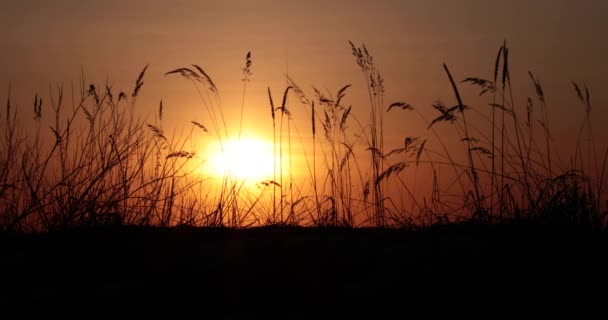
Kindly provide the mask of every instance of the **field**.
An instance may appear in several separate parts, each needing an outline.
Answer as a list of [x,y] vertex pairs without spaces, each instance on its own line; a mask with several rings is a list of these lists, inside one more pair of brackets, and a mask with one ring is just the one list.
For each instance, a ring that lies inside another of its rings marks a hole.
[[[153,317],[181,318],[187,313],[231,318],[276,316],[284,318],[404,316],[414,314],[552,317],[568,312],[580,316],[603,311],[606,262],[606,152],[598,151],[591,123],[592,106],[588,87],[572,82],[572,92],[581,102],[577,112],[584,115],[572,154],[566,162],[557,159],[543,88],[535,74],[529,74],[536,96],[521,104],[513,98],[507,43],[500,46],[490,79],[474,78],[456,79],[444,63],[445,80],[453,92],[453,101],[432,103],[433,117],[429,118],[405,101],[385,103],[383,79],[368,48],[349,43],[352,55],[364,81],[368,99],[356,106],[343,104],[352,85],[345,85],[333,94],[315,88],[308,94],[289,77],[279,96],[268,87],[268,117],[272,119],[271,176],[259,181],[249,181],[245,174],[227,167],[213,179],[203,174],[208,159],[196,147],[202,135],[217,142],[225,155],[230,141],[241,141],[242,118],[253,62],[251,53],[246,53],[240,119],[226,119],[219,90],[205,70],[197,65],[170,70],[164,75],[193,85],[207,120],[192,119],[184,135],[168,135],[163,100],[150,118],[137,115],[136,101],[144,87],[147,65],[136,78],[131,92],[85,82],[84,74],[77,89],[54,88],[50,99],[34,96],[33,120],[23,120],[9,98],[0,119],[0,259],[3,289],[1,314],[13,317],[74,313],[85,318],[123,315],[123,311],[140,318]],[[385,140],[385,118],[398,112],[418,116],[426,129],[424,135],[406,135],[394,149]],[[474,86],[485,103],[471,107],[461,94],[462,86]],[[304,177],[294,178],[292,158],[301,148]],[[306,114],[307,134],[296,130],[296,106]],[[230,132],[227,121],[241,123]]]

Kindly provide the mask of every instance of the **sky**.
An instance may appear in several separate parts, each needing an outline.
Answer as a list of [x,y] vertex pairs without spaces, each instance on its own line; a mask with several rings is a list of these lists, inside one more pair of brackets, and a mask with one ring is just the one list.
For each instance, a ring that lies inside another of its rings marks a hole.
[[[24,114],[30,112],[35,93],[48,98],[50,87],[62,84],[66,87],[78,82],[82,71],[87,81],[101,87],[107,81],[115,88],[131,91],[138,73],[149,64],[138,106],[140,112],[152,114],[163,99],[167,125],[182,126],[192,120],[204,122],[205,116],[195,90],[183,79],[164,75],[167,71],[196,64],[204,68],[218,86],[229,124],[234,133],[242,105],[244,110],[243,132],[268,139],[272,136],[267,91],[270,87],[276,100],[281,98],[287,74],[311,95],[313,86],[334,94],[344,85],[351,84],[345,102],[353,105],[353,112],[364,118],[367,100],[365,83],[352,55],[348,41],[368,48],[385,80],[386,102],[405,101],[430,117],[434,114],[431,106],[437,99],[453,105],[455,101],[442,66],[446,62],[457,81],[469,77],[491,78],[496,54],[505,39],[508,44],[515,100],[522,107],[528,97],[534,97],[534,88],[528,75],[529,70],[542,82],[550,112],[553,137],[556,144],[571,151],[562,140],[571,144],[572,132],[580,127],[584,114],[570,82],[586,83],[591,93],[596,140],[603,146],[608,134],[601,121],[608,116],[608,64],[604,61],[608,54],[608,2],[601,0],[515,0],[505,1],[481,0],[445,1],[436,0],[268,1],[194,1],[40,0],[4,0],[0,14],[0,99],[5,102],[10,87],[12,100]],[[425,124],[406,114],[389,114],[385,125],[388,144],[398,145],[406,135],[425,135]],[[252,53],[252,75],[242,103],[243,87],[241,71],[248,51]],[[476,88],[461,83],[463,99],[471,105],[479,101]],[[303,134],[308,129],[307,116],[294,112],[297,128]],[[487,100],[477,107],[488,110]]]

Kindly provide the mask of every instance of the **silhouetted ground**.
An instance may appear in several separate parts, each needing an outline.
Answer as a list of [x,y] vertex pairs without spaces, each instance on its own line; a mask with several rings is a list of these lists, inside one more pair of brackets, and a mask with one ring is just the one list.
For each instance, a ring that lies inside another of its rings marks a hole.
[[292,318],[336,319],[353,318],[391,319],[443,315],[483,316],[489,318],[549,318],[571,314],[581,318],[599,311],[599,319],[606,315],[608,263],[604,261],[608,246],[606,233],[594,233],[568,227],[544,227],[528,225],[469,225],[444,226],[415,231],[376,229],[354,229],[267,227],[247,229],[174,228],[170,229],[127,227],[84,229],[33,235],[0,235],[1,297],[0,319],[73,315],[80,318],[196,318],[207,319],[226,318],[243,319],[275,317],[287,319]]

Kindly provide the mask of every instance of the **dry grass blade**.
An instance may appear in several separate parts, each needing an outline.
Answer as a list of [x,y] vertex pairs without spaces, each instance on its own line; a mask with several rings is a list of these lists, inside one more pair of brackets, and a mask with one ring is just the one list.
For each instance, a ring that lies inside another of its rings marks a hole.
[[174,158],[185,158],[190,159],[194,157],[195,155],[195,153],[194,152],[182,151],[176,151],[178,152],[173,152],[169,154],[165,157],[165,159]]
[[349,84],[347,85],[346,85],[339,90],[337,94],[337,97],[335,105],[336,107],[340,106],[340,102],[343,97],[345,96],[345,92],[351,85]]
[[113,103],[113,95],[111,89],[108,85],[107,83],[106,85],[106,94],[108,97],[111,103],[112,101]]
[[461,81],[461,83],[469,83],[480,86],[480,87],[484,87],[489,85],[493,85],[492,81],[480,78],[474,77],[468,77]]
[[37,93],[35,96],[34,105],[34,119],[37,120],[41,119],[41,115],[42,111],[41,107],[42,105],[42,98],[38,97]]
[[96,91],[96,89],[94,85],[92,84],[90,84],[88,94],[90,96],[92,95],[94,98],[97,105],[99,105],[99,97]]
[[271,113],[273,122],[274,124],[275,118],[275,110],[274,103],[272,97],[270,88],[268,86],[268,93],[271,109]]
[[447,74],[451,84],[459,106],[460,106],[460,110],[462,113],[463,109],[464,105],[463,105],[461,97],[455,82],[454,81],[452,76],[446,64],[444,62],[443,67]]
[[387,112],[391,110],[393,108],[399,108],[403,110],[413,110],[413,108],[410,104],[403,102],[395,102],[390,105],[386,111]]
[[424,140],[421,144],[418,150],[416,157],[416,165],[420,164],[419,163],[419,160],[424,149],[425,145],[427,141],[428,140]]
[[406,149],[410,147],[412,145],[419,140],[419,137],[413,137],[409,136],[404,139],[404,146]]
[[61,144],[62,140],[62,138],[59,132],[54,128],[50,126],[49,127],[53,133],[56,139],[56,143],[57,145]]
[[366,47],[365,44],[362,44],[362,47],[365,54],[364,55],[368,63],[369,63],[370,65],[373,60],[373,58]]
[[197,73],[192,70],[188,68],[179,68],[165,73],[165,77],[166,75],[175,74],[179,74],[183,77],[189,80],[195,80],[201,82],[202,82],[201,78]]
[[331,124],[330,118],[326,110],[324,110],[325,122],[324,120],[323,125],[325,132],[326,137],[330,138],[330,132],[332,127]]
[[315,112],[315,105],[313,100],[311,108],[312,108],[311,116],[312,118],[312,130],[313,138],[316,134],[316,129]]
[[305,95],[302,89],[297,85],[293,79],[288,76],[290,75],[285,75],[287,79],[287,82],[288,86],[291,86],[294,93],[298,98],[302,104],[310,104],[309,100]]
[[321,104],[321,105],[330,106],[334,106],[336,105],[333,100],[328,98],[319,90],[315,87],[313,87],[313,90],[318,100]]
[[286,103],[289,90],[293,88],[290,86],[289,86],[285,89],[284,93],[282,103],[280,108],[279,109],[286,114],[290,115],[289,111],[286,108]]
[[132,94],[132,98],[133,96],[135,98],[138,94],[143,84],[143,78],[146,71],[149,65],[146,65],[140,73],[137,79],[136,80],[136,85]]
[[487,155],[492,156],[492,152],[487,149],[483,147],[474,147],[470,150],[473,151],[478,152]]
[[251,52],[249,51],[246,56],[246,61],[245,66],[246,67],[242,68],[243,76],[243,81],[249,81],[250,76],[252,75],[251,68],[252,63],[251,56]]
[[340,143],[343,145],[347,148],[347,151],[341,160],[339,166],[339,170],[341,173],[348,162],[353,153],[352,145],[351,145],[344,143]]
[[344,131],[346,127],[345,127],[347,119],[350,114],[352,107],[353,106],[349,106],[342,115],[341,121],[340,124],[340,130]]
[[543,103],[545,102],[544,97],[544,93],[541,86],[540,81],[533,76],[532,72],[529,71],[528,73],[532,80],[535,87],[536,92],[538,97]]
[[162,130],[153,125],[149,124],[147,125],[154,134],[157,137],[162,139],[166,141],[167,139],[163,133]]
[[217,93],[218,91],[216,86],[208,74],[199,66],[195,64],[192,65],[200,72],[202,76],[206,81],[209,86],[209,88],[212,92]]
[[484,95],[486,93],[494,93],[496,89],[495,84],[491,81],[484,79],[472,77],[469,77],[460,82],[466,83],[467,82],[477,86],[481,87],[480,96]]
[[585,102],[584,97],[583,99],[582,93],[577,83],[573,81],[572,82],[572,83],[576,92],[577,95],[579,99],[583,102]]
[[395,175],[399,173],[405,169],[407,165],[403,162],[400,162],[390,166],[384,171],[379,175],[375,182],[376,185],[380,184],[384,179],[388,179],[391,175]]
[[472,137],[465,137],[461,139],[461,141],[466,142],[476,143],[479,142],[479,139]]
[[85,113],[85,117],[89,122],[92,127],[94,123],[94,118],[92,114],[89,112],[87,108],[83,106],[82,108],[84,115]]
[[306,196],[304,197],[302,197],[297,200],[293,202],[292,207],[294,207],[301,203],[308,198],[310,197]]
[[163,102],[161,98],[159,106],[159,110],[158,114],[159,116],[159,120],[162,120],[163,116]]
[[494,83],[496,83],[498,76],[498,71],[502,54],[504,49],[504,46],[501,46],[499,50],[495,61],[494,76]]
[[362,52],[361,48],[357,48],[351,41],[348,41],[350,45],[352,50],[352,54],[356,59],[356,61],[359,67],[360,67],[364,70],[366,70],[366,66],[365,59]]
[[142,84],[143,82],[143,78],[146,71],[149,65],[149,64],[143,68],[138,77],[136,80],[136,85]]
[[456,120],[456,118],[453,114],[454,109],[459,107],[460,106],[456,106],[449,109],[444,106],[441,102],[438,102],[432,105],[432,106],[441,113],[441,115],[431,121],[431,122],[427,128],[428,129],[436,123],[438,122],[447,121],[452,122]]
[[404,152],[408,149],[406,148],[396,148],[398,149],[394,149],[390,151],[390,152],[386,154],[386,157],[389,157],[394,154],[399,154]]
[[364,185],[363,192],[364,201],[367,201],[370,191],[370,185],[368,180]]
[[287,115],[290,119],[292,115],[290,111],[285,107],[280,107],[276,109],[278,111],[285,115]]
[[401,153],[410,151],[415,148],[416,145],[419,139],[419,137],[413,137],[409,136],[404,139],[404,147],[391,150],[386,156],[387,157],[391,156],[393,154],[399,154]]
[[205,132],[208,132],[207,128],[203,125],[200,123],[196,121],[191,121],[191,123],[201,129]]
[[364,150],[369,150],[372,154],[376,155],[381,158],[382,158],[386,157],[384,155],[378,148],[374,147],[369,147]]
[[503,66],[502,81],[503,89],[505,86],[505,82],[506,84],[509,80],[509,76],[508,57],[508,49],[506,46],[506,39],[503,46]]

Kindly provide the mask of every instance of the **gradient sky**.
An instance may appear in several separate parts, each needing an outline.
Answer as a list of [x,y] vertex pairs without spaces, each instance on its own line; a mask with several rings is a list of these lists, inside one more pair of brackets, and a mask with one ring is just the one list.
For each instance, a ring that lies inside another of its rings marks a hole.
[[[0,12],[0,98],[5,101],[10,83],[13,99],[26,113],[30,112],[34,93],[48,95],[49,85],[77,83],[82,69],[88,81],[102,86],[106,79],[116,87],[129,92],[144,65],[150,64],[138,106],[144,113],[155,111],[161,98],[165,104],[167,121],[177,125],[204,118],[192,86],[176,77],[164,77],[164,72],[195,63],[203,67],[218,85],[230,121],[238,116],[242,91],[241,70],[246,52],[252,51],[252,80],[247,89],[245,130],[261,132],[271,124],[266,92],[270,86],[277,100],[285,87],[284,76],[286,72],[306,91],[313,86],[335,92],[345,84],[353,84],[347,96],[354,110],[365,110],[366,94],[363,80],[351,54],[348,40],[367,46],[385,78],[388,102],[403,100],[431,115],[431,103],[439,99],[449,104],[455,103],[442,67],[443,62],[448,64],[456,79],[474,76],[491,79],[496,52],[507,38],[510,54],[515,98],[523,106],[528,96],[534,96],[534,90],[527,73],[530,69],[542,82],[551,112],[554,139],[571,137],[583,119],[583,109],[577,102],[570,80],[587,83],[591,93],[597,140],[608,141],[608,131],[602,127],[602,119],[607,119],[608,91],[608,43],[608,2],[601,0],[520,0],[408,1],[404,0],[350,1],[179,1],[58,0],[52,1],[4,0]],[[387,132],[391,141],[400,141],[403,136],[422,132],[425,125],[399,114],[387,120]],[[476,98],[478,90],[462,84],[465,103]],[[304,131],[309,127],[303,123],[300,130]],[[272,132],[268,130],[259,135],[266,136]]]

